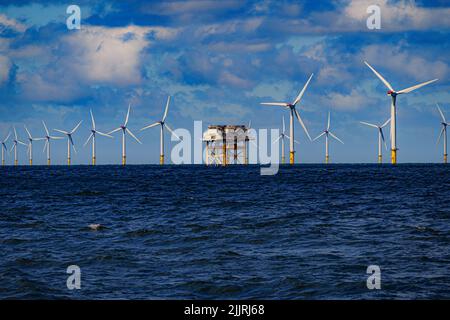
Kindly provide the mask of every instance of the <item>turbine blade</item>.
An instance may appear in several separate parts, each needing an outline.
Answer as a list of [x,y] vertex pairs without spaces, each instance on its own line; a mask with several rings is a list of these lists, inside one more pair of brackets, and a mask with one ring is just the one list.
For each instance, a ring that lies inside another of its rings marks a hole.
[[330,112],[328,112],[328,117],[327,128],[327,132],[330,128]]
[[125,126],[127,125],[129,118],[130,111],[131,107],[131,104],[129,104],[127,113],[124,125]]
[[417,85],[404,89],[397,92],[399,94],[408,93],[424,86],[432,83],[438,80],[439,79],[434,79],[429,81],[421,83]]
[[67,135],[69,134],[69,132],[62,130],[57,129],[53,129],[53,130],[64,134]]
[[263,105],[272,106],[277,106],[288,107],[289,105],[288,103],[284,103],[272,102],[266,102],[262,103],[259,104]]
[[436,143],[437,144],[440,142],[442,135],[444,131],[444,127],[443,126],[440,132],[439,136]]
[[21,141],[16,141],[20,144],[25,146],[29,146],[27,144]]
[[167,100],[165,109],[164,114],[162,120],[162,122],[164,122],[167,116],[170,102],[170,97],[171,99],[170,95],[169,95]]
[[70,133],[72,134],[76,132],[76,131],[79,127],[83,121],[81,120],[76,126]]
[[9,131],[7,136],[3,141],[3,143],[7,142],[7,141],[10,137],[11,135],[11,131],[10,133]]
[[312,140],[314,141],[318,139],[326,133],[327,132],[323,132],[315,138]]
[[42,121],[44,128],[46,132],[47,136],[49,136],[49,132],[47,127],[44,121]]
[[306,90],[314,74],[311,74],[309,78],[301,91],[297,97],[292,104],[295,106],[301,99],[304,94],[304,93]]
[[152,124],[142,128],[139,130],[141,131],[154,127],[157,125],[161,124],[160,122],[156,122]]
[[73,147],[74,143],[71,135],[68,136],[68,137],[71,144]]
[[390,124],[391,119],[389,119],[391,118],[387,119],[385,123],[381,125],[381,128],[385,127],[389,122]]
[[345,143],[341,140],[331,132],[328,132],[330,135],[332,137],[343,144]]
[[122,128],[120,127],[118,128],[117,128],[109,132],[108,131],[108,135],[109,135],[116,132],[120,131]]
[[273,144],[280,140],[282,137],[282,135],[279,136],[279,137],[275,139],[272,143]]
[[92,109],[90,109],[90,112],[92,124],[93,130],[95,130],[95,122],[94,117],[92,111]]
[[379,129],[382,140],[384,143],[385,148],[387,151],[387,146],[383,132],[382,127],[379,128]]
[[284,115],[282,118],[282,132],[284,135],[285,131],[285,124]]
[[91,133],[86,141],[83,146],[85,147],[93,136],[93,135],[92,131]]
[[181,138],[169,127],[166,123],[165,126],[169,131],[173,135],[179,140],[181,140]]
[[97,134],[107,137],[112,138],[114,137],[110,135],[99,131],[96,131],[96,133],[99,133]]
[[127,128],[126,127],[126,132],[130,134],[139,144],[143,144],[142,143],[131,131]]
[[26,126],[25,124],[24,127],[27,133],[29,138],[32,139],[32,137],[29,131]]
[[311,138],[308,131],[299,114],[297,110],[294,107],[295,114],[299,122],[303,128],[309,139],[311,142]]
[[13,153],[12,152],[16,147],[16,145],[15,142],[9,152],[9,153]]
[[366,61],[363,62],[373,71],[373,72],[384,84],[389,90],[394,91],[395,91],[392,87],[390,83],[385,79]]
[[18,140],[18,138],[15,126],[13,128],[15,139],[16,140]]
[[378,128],[378,126],[367,122],[361,121],[359,122],[362,124],[376,128]]
[[54,136],[48,136],[52,139],[60,140],[65,138],[64,137]]
[[436,104],[438,110],[444,123],[445,123],[447,122],[443,113],[440,108],[438,104]]

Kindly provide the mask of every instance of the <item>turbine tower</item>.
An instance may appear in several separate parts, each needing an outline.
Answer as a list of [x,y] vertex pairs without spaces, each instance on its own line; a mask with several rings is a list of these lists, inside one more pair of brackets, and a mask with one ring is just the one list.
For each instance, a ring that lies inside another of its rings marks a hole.
[[130,134],[139,144],[142,144],[140,140],[127,128],[131,106],[131,104],[129,104],[127,113],[124,124],[108,133],[108,135],[109,135],[118,131],[122,130],[122,165],[126,165],[126,133]]
[[366,122],[360,121],[360,123],[371,127],[377,128],[378,134],[378,163],[382,164],[382,141],[384,144],[387,151],[387,148],[383,132],[383,128],[390,122],[390,119],[388,119],[385,123],[381,125],[377,125]]
[[67,136],[67,165],[71,166],[71,147],[72,147],[76,154],[76,149],[74,144],[72,136],[76,131],[79,127],[81,125],[82,121],[81,121],[70,131],[66,131],[58,129],[54,129],[54,130],[63,134]]
[[25,125],[24,127],[28,135],[28,145],[27,152],[29,155],[29,165],[31,166],[33,163],[33,141],[45,140],[45,138],[33,138],[30,132]]
[[[284,115],[282,118],[282,131],[278,138],[273,141],[273,143],[275,143],[279,140],[281,139],[281,163],[284,164],[285,164],[285,138],[289,139],[290,141],[290,136],[288,136],[285,132],[285,126]],[[293,141],[298,144],[300,143],[296,140]]]
[[14,165],[17,166],[18,164],[18,149],[17,151],[18,144],[20,144],[26,146],[27,146],[25,143],[19,140],[18,141],[18,137],[15,126],[14,128],[13,126],[14,134],[13,146],[10,152],[12,152],[14,149]]
[[164,113],[161,121],[156,122],[140,129],[141,131],[144,130],[160,125],[160,164],[163,165],[164,163],[164,128],[168,128],[166,129],[171,133],[179,140],[181,140],[175,133],[167,124],[165,121],[167,116],[170,102],[170,96],[168,96]]
[[441,123],[442,127],[437,141],[437,145],[439,143],[442,136],[443,134],[444,138],[444,163],[447,163],[447,127],[449,124],[446,120],[444,115],[439,106],[438,104],[437,106],[438,110],[440,114],[442,121]]
[[92,123],[91,133],[84,145],[85,147],[92,138],[92,165],[95,165],[96,163],[96,134],[98,133],[100,135],[107,137],[113,138],[112,136],[105,133],[99,132],[101,131],[96,130],[96,127],[94,117],[92,111],[91,109],[90,112]]
[[51,139],[55,139],[56,140],[60,139],[64,139],[63,137],[55,136],[50,136],[49,130],[48,129],[44,121],[42,121],[46,134],[47,135],[43,138],[46,140],[45,143],[43,151],[47,151],[47,165],[50,165],[51,163],[51,148],[50,143]]
[[328,114],[328,119],[327,128],[318,136],[312,141],[314,141],[321,137],[321,136],[325,135],[325,139],[326,153],[325,163],[328,164],[329,162],[329,136],[330,136],[341,143],[343,144],[345,143],[341,140],[335,135],[330,131],[330,111]]
[[1,148],[2,162],[2,166],[6,165],[5,164],[5,151],[7,151],[7,148],[6,143],[8,140],[11,134],[11,132],[8,132],[7,136],[6,137],[1,143]]
[[398,147],[397,149],[396,132],[396,118],[397,114],[396,105],[396,99],[397,95],[411,92],[419,88],[434,82],[439,79],[435,79],[415,85],[399,91],[394,90],[390,83],[386,80],[371,66],[370,66],[368,62],[364,61],[364,62],[383,83],[389,90],[386,94],[391,96],[391,119],[390,126],[391,148],[391,160],[392,164],[397,164],[397,153]]
[[311,75],[301,91],[297,97],[292,103],[278,102],[265,102],[260,104],[264,105],[275,106],[280,106],[289,109],[290,113],[290,135],[293,139],[290,139],[290,164],[294,164],[295,159],[294,154],[295,154],[294,145],[294,115],[298,120],[300,124],[303,128],[309,139],[311,140],[311,138],[306,127],[301,118],[299,113],[296,109],[296,106],[300,101],[314,74]]

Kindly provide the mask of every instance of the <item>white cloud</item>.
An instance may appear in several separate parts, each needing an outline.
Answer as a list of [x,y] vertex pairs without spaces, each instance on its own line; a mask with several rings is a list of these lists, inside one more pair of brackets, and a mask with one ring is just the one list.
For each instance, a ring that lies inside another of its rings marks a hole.
[[367,103],[367,99],[365,95],[353,88],[350,93],[346,94],[337,92],[332,92],[326,95],[322,100],[323,100],[322,104],[338,110],[351,111],[355,111],[359,109],[364,107]]
[[8,80],[9,76],[10,69],[12,65],[12,64],[9,58],[5,56],[1,55],[0,56],[0,85],[1,85],[6,81]]
[[10,18],[4,14],[0,14],[0,31],[4,28],[10,28],[16,31],[20,32],[24,32],[26,29],[25,25],[19,22],[14,19]]

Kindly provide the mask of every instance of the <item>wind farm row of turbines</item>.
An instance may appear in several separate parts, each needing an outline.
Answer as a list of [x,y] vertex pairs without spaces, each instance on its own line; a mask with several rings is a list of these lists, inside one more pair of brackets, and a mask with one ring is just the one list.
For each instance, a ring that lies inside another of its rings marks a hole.
[[[330,130],[331,122],[331,116],[329,112],[325,130],[312,140],[305,124],[296,107],[302,99],[313,77],[312,73],[293,103],[285,102],[262,102],[261,105],[281,107],[289,110],[289,135],[286,134],[284,116],[282,120],[282,130],[280,135],[274,142],[281,140],[281,163],[285,163],[285,139],[289,139],[289,164],[295,164],[295,153],[294,144],[299,142],[294,139],[294,117],[298,120],[310,141],[314,141],[325,136],[325,163],[329,163],[329,142],[331,138],[343,144],[344,142]],[[383,128],[390,124],[391,164],[397,164],[397,142],[396,137],[397,95],[406,94],[438,80],[434,79],[398,91],[394,90],[390,83],[367,62],[364,62],[389,90],[386,94],[391,97],[390,117],[382,124],[374,124],[360,120],[361,124],[377,129],[378,139],[378,162],[382,163],[382,144],[387,149]],[[18,165],[18,149],[20,145],[27,147],[27,154],[29,158],[29,164],[33,165],[33,142],[41,140],[45,141],[43,150],[47,155],[47,164],[51,165],[51,140],[67,139],[67,164],[71,165],[71,151],[77,152],[74,143],[73,136],[81,125],[82,120],[70,131],[58,129],[52,129],[65,136],[57,136],[51,135],[46,123],[42,121],[45,132],[45,137],[33,137],[28,128],[24,126],[28,139],[28,144],[18,138],[17,129],[13,127],[12,147],[8,152],[14,152],[14,165]],[[92,165],[96,165],[96,141],[97,135],[109,138],[113,138],[112,134],[122,131],[122,165],[126,165],[126,136],[130,135],[137,143],[143,144],[128,127],[131,105],[129,105],[124,122],[118,127],[107,133],[97,130],[93,113],[90,109],[91,125],[91,132],[84,145],[85,147],[90,141],[92,148]],[[166,123],[170,102],[170,96],[168,96],[162,119],[139,129],[142,131],[154,127],[160,126],[160,164],[164,164],[164,128],[179,140],[181,140],[170,126]],[[437,142],[444,136],[444,162],[447,163],[447,129],[448,123],[441,109],[437,106],[441,119],[442,126]],[[8,150],[7,142],[12,135],[10,131],[1,142],[2,165],[5,165],[5,157]]]

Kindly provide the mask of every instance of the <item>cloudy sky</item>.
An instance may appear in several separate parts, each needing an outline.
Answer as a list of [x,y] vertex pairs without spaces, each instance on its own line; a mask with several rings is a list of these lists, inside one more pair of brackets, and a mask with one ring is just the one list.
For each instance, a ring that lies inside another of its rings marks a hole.
[[[400,162],[441,162],[442,146],[435,146],[441,123],[435,106],[438,102],[450,120],[450,57],[449,53],[450,7],[447,0],[427,1],[349,0],[307,1],[262,0],[258,1],[224,0],[158,1],[74,1],[81,9],[81,30],[68,30],[66,24],[68,2],[4,1],[0,5],[0,134],[2,138],[15,125],[20,137],[25,140],[24,123],[36,137],[44,135],[41,120],[45,120],[50,128],[67,130],[83,119],[83,125],[74,137],[79,153],[73,157],[75,163],[88,164],[90,149],[81,147],[89,134],[89,108],[93,109],[99,130],[113,130],[123,121],[128,103],[133,104],[129,127],[134,131],[161,118],[167,94],[173,98],[168,118],[171,127],[193,129],[193,120],[202,120],[205,129],[208,124],[246,124],[250,119],[254,128],[279,128],[285,110],[258,105],[264,101],[292,101],[312,72],[314,77],[298,108],[312,136],[318,135],[324,128],[328,110],[332,115],[332,129],[346,144],[331,144],[331,157],[334,162],[376,162],[377,131],[361,125],[357,121],[383,122],[388,118],[390,101],[385,88],[362,61],[367,60],[399,90],[438,77],[438,82],[398,98],[398,142]],[[158,163],[159,130],[155,129],[139,133],[143,146],[129,140],[128,163]],[[324,142],[308,142],[300,127],[296,125],[297,159],[301,162],[322,162],[324,158]],[[120,134],[113,139],[98,139],[98,163],[120,163]],[[381,30],[369,30],[366,25],[367,7],[374,4],[381,8]],[[52,150],[55,163],[64,163],[66,144],[56,140]],[[35,143],[35,163],[44,164],[43,144]],[[21,161],[25,161],[25,147],[21,153]],[[170,152],[167,142],[166,155]]]

